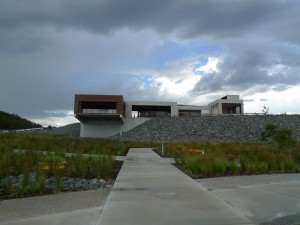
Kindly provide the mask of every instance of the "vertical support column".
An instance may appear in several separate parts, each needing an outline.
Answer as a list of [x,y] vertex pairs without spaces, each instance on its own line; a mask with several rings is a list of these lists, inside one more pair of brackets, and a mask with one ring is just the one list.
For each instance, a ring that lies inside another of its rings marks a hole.
[[222,113],[222,102],[218,102],[217,105],[218,103],[218,114],[221,115]]
[[235,114],[241,114],[241,110],[240,105],[239,105],[235,107]]
[[179,114],[178,110],[177,103],[173,103],[171,106],[171,114],[170,112],[171,116],[171,117],[176,116],[180,115]]
[[132,117],[132,105],[130,104],[126,104],[125,102],[125,117],[130,118]]

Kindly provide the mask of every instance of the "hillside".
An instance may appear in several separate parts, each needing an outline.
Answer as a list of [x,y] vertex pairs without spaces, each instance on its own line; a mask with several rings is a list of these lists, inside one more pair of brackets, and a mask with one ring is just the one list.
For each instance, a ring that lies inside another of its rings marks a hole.
[[222,142],[231,141],[258,141],[260,138],[260,134],[267,123],[273,123],[280,127],[288,127],[293,130],[294,135],[298,139],[300,139],[300,115],[231,115],[225,116],[206,116],[191,118],[182,118],[178,117],[153,119],[142,124],[127,132],[124,132],[121,138],[117,135],[113,138],[125,141],[185,141],[218,141]]
[[61,127],[50,129],[44,129],[32,131],[33,133],[37,133],[42,134],[40,133],[46,134],[50,134],[67,135],[73,137],[79,137],[80,135],[80,123],[72,123],[74,124],[69,124]]
[[1,111],[0,112],[0,129],[11,130],[18,129],[22,129],[37,128],[42,127],[41,125],[34,123],[26,119],[22,118],[17,115],[8,113]]

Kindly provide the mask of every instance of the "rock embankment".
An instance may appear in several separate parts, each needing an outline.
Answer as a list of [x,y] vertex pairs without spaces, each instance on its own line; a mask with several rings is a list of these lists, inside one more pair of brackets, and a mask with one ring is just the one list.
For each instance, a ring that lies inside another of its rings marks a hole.
[[[102,179],[92,178],[94,179],[74,178],[66,177],[62,177],[61,180],[61,190],[64,191],[74,191],[91,190],[103,188],[111,188],[113,185],[114,180],[108,180],[106,181]],[[0,180],[0,185],[4,185],[8,183],[10,178],[12,183],[11,183],[13,188],[17,188],[22,189],[23,185],[23,175],[18,175],[20,176],[11,176],[11,177]],[[56,178],[54,177],[49,177],[45,179],[45,190],[52,192],[56,192]],[[31,185],[35,186],[39,183],[36,173],[30,173],[29,176],[29,181],[28,181]],[[1,189],[0,192],[1,194]]]
[[61,135],[67,135],[73,137],[79,137],[80,135],[80,123],[74,123],[72,124],[71,124],[57,128],[50,129],[46,129],[36,130],[31,133],[34,133],[54,134]]
[[266,124],[273,123],[279,127],[288,127],[293,130],[294,135],[298,139],[300,139],[300,115],[223,115],[221,116],[206,116],[191,118],[171,117],[173,118],[159,118],[153,119],[127,132],[123,133],[122,137],[117,138],[124,141],[136,141],[149,142],[156,141],[154,142],[165,141],[216,141],[220,142],[239,141],[247,142],[252,141],[258,141],[260,138],[260,132],[264,129]]

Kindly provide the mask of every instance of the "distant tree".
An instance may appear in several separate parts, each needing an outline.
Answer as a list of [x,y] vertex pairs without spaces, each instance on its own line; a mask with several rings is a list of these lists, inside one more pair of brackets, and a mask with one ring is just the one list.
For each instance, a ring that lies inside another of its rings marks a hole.
[[286,127],[285,127],[278,129],[274,136],[274,139],[278,144],[281,150],[283,150],[287,149],[289,154],[290,160],[291,158],[291,148],[296,144],[296,140],[293,136],[293,131],[290,129]]
[[269,114],[269,107],[263,106],[262,113],[265,115]]
[[0,129],[23,129],[34,128],[38,128],[42,127],[41,125],[34,123],[17,115],[8,113],[1,111],[0,112]]
[[267,142],[271,142],[274,141],[278,144],[278,146],[281,151],[287,150],[289,155],[291,161],[291,148],[296,145],[297,141],[294,137],[293,135],[293,131],[289,128],[285,127],[280,128],[280,129],[275,125],[272,123],[268,123],[265,128],[261,133],[261,141]]
[[274,136],[275,135],[278,128],[275,124],[271,123],[270,123],[266,124],[266,125],[264,129],[261,133],[261,141],[268,142],[272,141]]

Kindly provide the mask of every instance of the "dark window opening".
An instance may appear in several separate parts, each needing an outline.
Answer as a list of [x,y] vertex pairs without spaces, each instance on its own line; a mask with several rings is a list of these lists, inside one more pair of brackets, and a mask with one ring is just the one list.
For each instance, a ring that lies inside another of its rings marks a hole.
[[233,104],[229,103],[225,103],[223,104],[222,105],[222,114],[239,114],[243,113],[241,111],[241,104]]
[[171,112],[171,106],[149,106],[137,105],[133,105],[132,107],[132,111],[136,113],[134,114],[138,117],[166,117],[170,116]]
[[117,103],[115,102],[80,102],[80,110],[78,110],[82,113],[94,113],[98,114],[105,113],[105,114],[110,113],[112,114],[117,113]]
[[180,110],[179,112],[179,116],[182,117],[197,117],[201,116],[201,110]]

